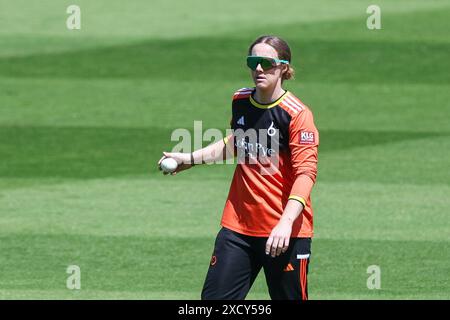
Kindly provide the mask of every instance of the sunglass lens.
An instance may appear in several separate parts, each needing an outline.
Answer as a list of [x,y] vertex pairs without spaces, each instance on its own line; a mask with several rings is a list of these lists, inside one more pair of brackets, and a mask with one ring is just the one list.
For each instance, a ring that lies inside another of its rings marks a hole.
[[260,64],[263,70],[268,70],[275,66],[275,64],[273,60],[268,58],[258,57],[254,56],[256,57],[250,56],[252,57],[247,57],[247,66],[251,69],[255,71],[259,63]]
[[264,58],[262,58],[260,64],[261,62],[261,68],[262,66],[263,70],[267,70],[272,68],[273,67],[273,63],[272,60]]
[[247,57],[247,65],[250,69],[255,70],[256,70],[258,63],[259,65],[260,58],[258,57]]

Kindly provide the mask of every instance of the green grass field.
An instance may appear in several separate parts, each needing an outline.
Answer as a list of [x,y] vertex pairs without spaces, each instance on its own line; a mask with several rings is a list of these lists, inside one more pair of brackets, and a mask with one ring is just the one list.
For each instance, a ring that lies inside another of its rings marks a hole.
[[[184,1],[75,1],[81,8],[81,30],[66,30],[66,9],[73,1],[46,1],[5,0],[0,11],[0,299],[199,299],[234,167],[221,165],[199,167],[174,177],[162,176],[155,165],[163,150],[171,150],[170,134],[178,127],[192,130],[194,120],[203,120],[203,128],[227,129],[233,91],[252,84],[244,62],[248,45],[260,34],[275,34],[287,39],[292,49],[296,79],[285,85],[311,107],[320,133],[319,174],[312,196],[315,213],[315,232],[309,280],[310,299],[450,299],[450,26],[450,4],[446,1],[377,1],[382,11],[382,31],[366,29],[366,8],[374,2],[363,0],[329,1],[230,1],[215,3],[206,0]],[[81,269],[81,290],[66,289],[67,265],[78,265]],[[368,265],[381,267],[381,290],[369,290],[366,285]],[[269,299],[262,272],[248,295],[248,299]]]

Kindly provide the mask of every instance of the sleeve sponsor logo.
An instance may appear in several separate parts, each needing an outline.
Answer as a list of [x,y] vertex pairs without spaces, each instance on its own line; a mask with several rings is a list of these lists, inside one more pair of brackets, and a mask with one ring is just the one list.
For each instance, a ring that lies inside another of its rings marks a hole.
[[315,144],[315,137],[314,132],[305,131],[301,131],[300,133],[300,137],[299,142],[301,144]]

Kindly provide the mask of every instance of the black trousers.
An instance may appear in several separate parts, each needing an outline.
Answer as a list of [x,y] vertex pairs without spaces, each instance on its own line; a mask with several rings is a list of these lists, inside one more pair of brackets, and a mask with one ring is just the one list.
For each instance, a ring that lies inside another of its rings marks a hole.
[[242,300],[246,297],[261,268],[263,267],[270,296],[272,300],[308,300],[307,278],[309,259],[311,251],[311,238],[291,238],[288,250],[275,258],[265,254],[265,246],[268,238],[243,235],[226,228],[222,228],[216,238],[214,250],[201,295],[202,300],[223,300],[227,299]]

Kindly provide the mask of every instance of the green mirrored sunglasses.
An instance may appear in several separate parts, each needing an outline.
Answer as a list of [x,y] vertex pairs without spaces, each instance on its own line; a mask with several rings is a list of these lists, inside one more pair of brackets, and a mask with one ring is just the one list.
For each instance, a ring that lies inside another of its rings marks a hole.
[[289,64],[289,61],[285,60],[281,60],[273,58],[268,57],[256,56],[248,56],[247,59],[247,66],[252,70],[256,70],[256,69],[259,63],[264,71],[271,69],[279,64]]

